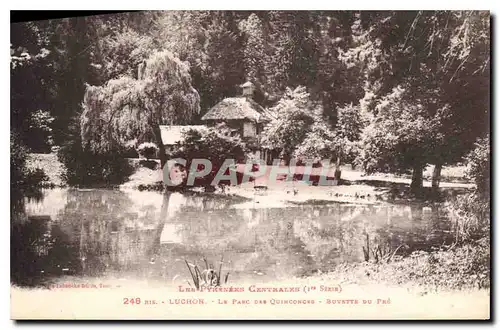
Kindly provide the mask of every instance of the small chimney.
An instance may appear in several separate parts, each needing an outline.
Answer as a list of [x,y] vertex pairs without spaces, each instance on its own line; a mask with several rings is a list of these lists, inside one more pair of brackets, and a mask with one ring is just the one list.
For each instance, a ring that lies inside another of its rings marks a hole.
[[239,86],[242,87],[242,95],[245,97],[249,98],[253,98],[254,94],[256,88],[254,84],[248,81],[247,82]]

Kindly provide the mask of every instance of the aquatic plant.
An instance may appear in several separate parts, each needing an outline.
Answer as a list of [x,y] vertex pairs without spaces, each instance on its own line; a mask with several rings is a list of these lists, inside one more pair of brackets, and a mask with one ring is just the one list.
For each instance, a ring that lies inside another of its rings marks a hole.
[[368,262],[370,261],[370,255],[372,256],[375,263],[384,262],[390,262],[403,245],[399,245],[394,251],[389,244],[373,244],[372,248],[370,248],[370,241],[369,234],[365,233],[366,236],[365,241],[366,242],[365,246],[362,246],[365,261]]
[[[196,289],[199,290],[206,287],[217,287],[221,286],[222,273],[223,255],[219,263],[218,273],[213,264],[209,263],[205,256],[203,259],[205,268],[202,272],[196,263],[195,264],[188,262],[185,258],[185,262],[191,276],[191,278]],[[224,284],[226,284],[229,276],[229,272],[228,271],[224,277]],[[190,286],[192,286],[190,282],[187,281]]]

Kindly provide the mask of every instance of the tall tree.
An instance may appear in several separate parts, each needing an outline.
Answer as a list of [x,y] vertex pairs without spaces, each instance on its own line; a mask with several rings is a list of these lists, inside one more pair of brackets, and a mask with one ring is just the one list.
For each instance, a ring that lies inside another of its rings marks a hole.
[[242,39],[239,34],[238,23],[241,14],[227,11],[169,11],[163,12],[157,20],[157,28],[154,33],[153,39],[157,40],[160,49],[165,49],[171,52],[181,60],[189,63],[193,84],[200,94],[201,115],[225,97],[236,95],[238,85],[244,82],[244,68],[242,56]]
[[168,51],[154,53],[145,63],[139,79],[124,77],[110,80],[103,86],[87,86],[83,104],[84,110],[81,116],[81,130],[83,146],[97,153],[103,153],[108,152],[116,146],[123,146],[134,140],[142,141],[152,139],[159,147],[162,168],[166,162],[166,157],[159,125],[166,124],[188,124],[199,111],[199,94],[192,86],[188,66]]
[[206,63],[203,70],[196,71],[193,75],[193,83],[199,91],[201,96],[202,112],[205,112],[225,97],[234,96],[239,92],[239,85],[243,83],[245,78],[244,73],[242,39],[237,30],[237,17],[231,12],[214,12],[205,29],[206,37],[203,50],[205,55]]
[[246,79],[251,81],[257,85],[264,85],[267,83],[266,60],[266,41],[264,38],[263,24],[260,18],[254,13],[253,13],[244,20],[240,21],[239,28],[245,37],[244,54],[244,63]]
[[274,85],[283,91],[286,86],[312,86],[317,73],[318,67],[319,47],[315,37],[316,25],[314,21],[316,14],[315,12],[301,11],[274,11],[269,14],[270,18],[269,27],[269,35],[273,42],[273,53],[271,58],[273,70],[273,75]]
[[[409,167],[413,169],[413,178],[411,186],[415,191],[422,187],[422,170],[427,163],[435,163],[438,170],[443,164],[456,161],[472,146],[475,140],[486,129],[489,115],[489,12],[438,11],[413,12],[361,12],[352,27],[355,46],[342,55],[348,65],[361,65],[365,76],[365,96],[361,103],[365,110],[372,113],[375,121],[388,123],[382,126],[395,136],[405,130],[389,124],[386,109],[398,113],[397,117],[406,118],[409,132],[415,139],[418,152],[413,148],[397,148],[397,153],[387,154],[392,148],[381,148],[388,134],[377,137],[370,133],[365,134],[364,148],[374,147],[377,151],[371,155],[364,153],[372,161],[362,161],[369,169],[373,164],[398,163],[401,170]],[[388,170],[388,166],[380,166],[377,170]],[[419,131],[421,135],[415,136]]]
[[316,117],[320,116],[321,109],[316,106],[310,99],[310,95],[302,85],[295,89],[287,88],[285,94],[279,101],[276,106],[270,109],[273,116],[272,120],[266,125],[262,133],[262,142],[264,146],[274,149],[281,148],[283,157],[286,161],[290,160],[295,150],[304,140],[311,128],[312,124],[316,121]]
[[103,79],[114,79],[124,75],[133,77],[137,77],[138,66],[152,54],[157,49],[153,39],[150,35],[141,34],[131,28],[127,28],[115,34],[111,34],[103,38],[100,42],[101,43],[102,63],[92,64],[102,70],[101,72]]
[[338,118],[333,128],[328,121],[324,113],[314,117],[314,122],[303,140],[294,151],[294,155],[299,158],[308,159],[322,159],[335,160],[335,179],[340,181],[341,175],[340,164],[354,161],[359,152],[359,141],[362,130],[364,126],[364,118],[361,118],[359,108],[351,104],[338,109]]
[[53,124],[55,144],[62,145],[68,138],[68,128],[71,122],[81,111],[81,105],[86,83],[99,84],[99,69],[91,65],[98,55],[97,46],[99,21],[93,17],[74,17],[55,20],[39,21],[35,23],[40,32],[42,38],[47,45],[49,52],[47,60],[50,64],[50,70],[44,74],[39,76],[41,81],[46,87],[46,96],[49,101],[48,110],[55,119]]
[[369,115],[369,123],[363,130],[361,134],[360,153],[358,160],[368,173],[379,171],[386,172],[403,172],[408,169],[412,169],[413,173],[411,187],[416,193],[422,186],[423,175],[422,171],[432,153],[433,144],[443,139],[443,135],[439,131],[441,121],[449,112],[449,107],[438,109],[434,115],[430,115],[425,105],[407,95],[411,91],[400,88],[396,88],[393,92],[382,98],[375,110],[377,115]]
[[[46,117],[51,121],[47,112],[50,108],[50,98],[47,78],[52,72],[48,59],[50,55],[49,45],[44,39],[42,33],[36,24],[31,22],[11,24],[11,28],[11,130],[16,136],[16,140],[38,153],[47,147],[47,140],[34,138],[35,133],[42,133],[44,125],[49,122],[42,120]],[[41,114],[41,116],[33,116],[33,114]],[[43,133],[40,137],[46,137]],[[34,80],[33,77],[40,77]]]
[[318,26],[315,33],[319,51],[318,66],[318,70],[312,92],[317,94],[323,105],[325,117],[329,120],[331,125],[335,126],[339,114],[337,110],[344,107],[349,107],[350,104],[357,104],[364,94],[362,82],[363,78],[360,66],[352,65],[346,65],[339,57],[341,50],[351,47],[353,42],[351,27],[355,19],[350,12],[329,12],[318,12],[314,20]]

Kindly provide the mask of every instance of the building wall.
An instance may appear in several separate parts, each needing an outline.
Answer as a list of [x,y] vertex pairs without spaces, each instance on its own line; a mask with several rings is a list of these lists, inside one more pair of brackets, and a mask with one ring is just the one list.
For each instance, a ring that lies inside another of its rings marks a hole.
[[257,135],[257,128],[255,123],[251,122],[243,122],[243,137],[256,137]]
[[242,138],[249,137],[255,137],[259,134],[256,124],[250,121],[242,120],[219,120],[217,121],[207,121],[209,126],[214,126],[220,123],[224,123],[228,128],[237,130]]

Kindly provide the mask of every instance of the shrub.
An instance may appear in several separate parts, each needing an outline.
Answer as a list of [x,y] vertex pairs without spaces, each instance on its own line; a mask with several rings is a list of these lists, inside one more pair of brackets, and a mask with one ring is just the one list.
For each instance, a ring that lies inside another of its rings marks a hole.
[[144,142],[139,145],[136,150],[139,155],[140,156],[147,159],[148,160],[152,158],[155,158],[157,154],[159,149],[157,145],[155,143],[149,142]]
[[405,257],[396,254],[389,262],[376,263],[372,262],[356,263],[341,263],[337,265],[332,273],[348,282],[365,281],[369,280],[379,284],[384,283],[391,285],[404,286],[409,285],[415,289],[428,291],[453,290],[464,290],[490,287],[490,242],[487,237],[472,244],[468,243],[452,248],[443,248],[432,251],[426,251],[418,250]]
[[27,171],[26,180],[25,178],[26,184],[27,184],[31,186],[38,186],[49,183],[50,180],[43,169],[37,168],[35,169],[30,169]]
[[466,157],[467,169],[466,175],[475,182],[477,191],[476,192],[481,198],[489,200],[490,190],[490,170],[491,172],[490,163],[490,142],[489,135],[480,139],[476,142],[475,147]]
[[10,150],[11,182],[11,189],[22,190],[26,188],[32,188],[37,187],[44,183],[49,183],[49,178],[41,168],[32,169],[28,169],[26,160],[27,160],[29,149],[20,142],[19,135],[12,133],[10,139]]
[[48,183],[49,179],[43,170],[38,168],[34,170],[28,169],[26,162],[29,149],[21,143],[20,137],[18,134],[11,132],[10,139],[10,194],[11,218],[14,219],[20,217],[24,214],[24,197],[33,197],[41,195],[40,189],[43,183]]
[[20,187],[24,183],[27,172],[26,161],[28,154],[28,150],[25,146],[21,144],[19,136],[15,133],[11,133],[10,138],[10,161],[11,173],[10,171],[11,187],[16,188]]
[[57,155],[59,160],[65,166],[65,172],[62,176],[63,180],[69,185],[80,186],[105,185],[113,185],[120,184],[126,181],[133,172],[133,168],[124,156],[122,150],[117,150],[104,154],[98,154],[94,153],[89,150],[82,147],[79,140],[71,140],[62,146],[58,151]]
[[482,199],[475,193],[470,193],[468,194],[460,195],[446,202],[445,206],[452,222],[452,226],[456,236],[455,239],[455,243],[461,243],[482,238],[482,237],[489,236],[490,222],[490,214],[489,201]]
[[457,196],[455,199],[448,201],[446,205],[456,231],[456,242],[462,242],[489,236],[490,224],[490,165],[489,136],[478,140],[474,149],[466,156],[467,170],[467,176],[475,182],[476,188],[473,192],[462,196]]
[[216,127],[210,128],[204,131],[191,130],[186,132],[184,140],[177,145],[177,151],[172,154],[172,158],[179,158],[186,159],[186,167],[189,169],[191,165],[191,161],[196,158],[209,159],[212,164],[212,172],[199,180],[195,181],[197,185],[209,186],[219,169],[226,159],[233,159],[237,163],[244,160],[247,149],[245,144],[241,139],[239,135],[233,136],[231,130],[223,125]]
[[54,120],[54,116],[53,118],[48,111],[44,111],[40,109],[30,114],[30,123],[29,140],[27,140],[27,144],[33,152],[49,153],[51,151],[51,147],[53,143],[52,132],[52,124]]
[[[269,109],[273,114],[272,119],[265,127],[261,134],[262,138],[261,142],[264,147],[276,149],[281,149],[282,157],[288,162],[291,158],[296,148],[307,138],[308,140],[319,139],[316,135],[307,137],[308,133],[315,129],[312,126],[320,115],[322,109],[315,104],[311,99],[310,95],[302,85],[293,90],[287,87],[284,95],[273,108]],[[311,146],[308,145],[301,148],[300,152]],[[318,149],[323,152],[322,148],[313,148]]]

